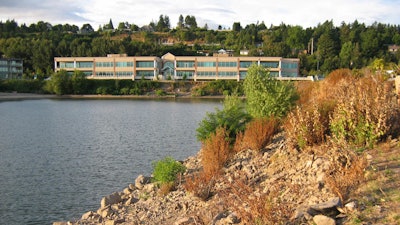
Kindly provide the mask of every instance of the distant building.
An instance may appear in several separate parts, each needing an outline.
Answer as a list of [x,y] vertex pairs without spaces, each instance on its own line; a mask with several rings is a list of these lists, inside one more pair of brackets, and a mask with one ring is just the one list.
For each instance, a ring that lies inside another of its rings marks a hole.
[[56,57],[54,60],[55,71],[65,70],[71,74],[76,70],[82,71],[86,75],[88,79],[130,79],[135,80],[139,79],[164,80],[169,79],[176,80],[180,80],[184,79],[197,81],[202,80],[243,80],[247,73],[248,68],[253,64],[261,65],[270,71],[270,75],[280,78],[295,78],[299,76],[299,59],[292,58],[272,57],[238,57],[228,56],[220,51],[220,54],[214,54],[214,57],[202,56],[176,56],[170,53],[166,54],[160,58],[155,56],[127,56],[126,54],[118,55],[111,54],[106,57]]
[[8,58],[0,58],[0,79],[21,79],[23,74],[23,61],[22,59]]

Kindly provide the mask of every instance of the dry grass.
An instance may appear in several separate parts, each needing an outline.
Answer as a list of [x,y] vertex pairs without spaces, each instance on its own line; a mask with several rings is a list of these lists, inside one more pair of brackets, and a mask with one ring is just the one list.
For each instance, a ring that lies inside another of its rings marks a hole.
[[228,136],[227,132],[225,128],[218,128],[215,133],[216,134],[212,134],[209,138],[204,141],[201,152],[201,160],[204,172],[207,176],[212,177],[218,175],[225,164],[231,155],[232,151],[228,140]]
[[286,224],[290,219],[291,214],[293,211],[293,205],[288,202],[283,201],[279,196],[280,192],[285,185],[281,183],[276,183],[275,186],[271,187],[269,193],[260,193],[243,181],[236,181],[230,185],[230,186],[221,196],[228,205],[241,219],[241,224],[259,224],[265,225]]
[[305,87],[300,87],[301,99],[297,108],[292,111],[288,116],[285,125],[288,141],[293,147],[303,148],[321,144],[330,138],[334,139],[338,142],[346,142],[361,148],[372,147],[378,142],[391,135],[398,136],[400,129],[400,124],[397,122],[400,118],[400,111],[399,106],[396,101],[393,84],[384,80],[384,77],[373,74],[367,70],[362,71],[358,75],[347,69],[342,69],[331,72],[327,78],[320,82],[313,85],[309,84]]
[[278,126],[278,120],[272,117],[273,118],[257,118],[247,124],[245,129],[244,134],[239,133],[236,137],[236,140],[234,148],[234,152],[239,152],[245,149],[249,148],[253,150],[260,150],[272,141],[273,135],[277,132]]
[[200,172],[196,174],[190,174],[185,177],[185,182],[183,186],[187,191],[191,193],[195,196],[205,201],[206,200],[210,197],[212,196],[212,189],[216,181],[214,176],[209,176],[209,175],[203,172]]
[[364,181],[364,171],[367,166],[367,161],[365,155],[357,155],[354,151],[349,148],[345,148],[336,146],[332,146],[330,154],[331,158],[331,164],[326,174],[325,181],[328,187],[344,202],[348,199],[349,195]]

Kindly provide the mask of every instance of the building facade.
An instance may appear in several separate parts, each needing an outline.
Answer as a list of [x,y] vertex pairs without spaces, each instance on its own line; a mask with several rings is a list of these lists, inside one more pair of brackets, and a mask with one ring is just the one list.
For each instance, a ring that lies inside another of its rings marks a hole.
[[23,74],[23,61],[22,59],[4,58],[0,58],[0,79],[21,79]]
[[254,63],[262,66],[269,70],[271,75],[279,78],[292,77],[294,78],[299,76],[299,59],[291,59],[279,57],[236,57],[219,54],[213,57],[205,56],[175,56],[169,52],[160,58],[153,56],[128,56],[124,54],[111,54],[106,57],[57,57],[54,59],[55,71],[65,70],[69,73],[73,73],[76,70],[82,71],[89,79],[130,79],[134,80],[141,79],[164,80],[192,80],[196,81],[203,80],[241,80],[245,78],[248,68]]

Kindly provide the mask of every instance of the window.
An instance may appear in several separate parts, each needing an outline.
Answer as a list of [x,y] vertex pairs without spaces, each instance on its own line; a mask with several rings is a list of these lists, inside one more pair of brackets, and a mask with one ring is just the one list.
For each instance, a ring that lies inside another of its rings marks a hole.
[[239,74],[240,75],[240,79],[244,79],[246,77],[247,73],[247,71],[240,71]]
[[216,67],[216,62],[198,62],[198,67]]
[[93,62],[77,62],[76,65],[77,68],[92,68],[93,66]]
[[271,77],[278,77],[279,76],[279,72],[275,71],[270,71],[269,73]]
[[116,67],[133,67],[133,62],[116,62]]
[[282,64],[282,68],[285,69],[297,69],[298,65],[296,62],[283,62]]
[[265,62],[260,62],[260,66],[261,65],[266,68],[278,68],[279,66],[279,62],[267,61],[263,61]]
[[281,75],[283,76],[281,77],[297,77],[297,72],[290,72],[282,71]]
[[60,68],[74,68],[74,62],[60,62]]
[[216,76],[216,72],[206,71],[201,71],[203,72],[198,72],[197,75],[200,76]]
[[240,63],[240,67],[243,68],[249,68],[252,64],[256,64],[256,62],[246,61],[241,61]]
[[218,66],[221,67],[237,67],[237,62],[218,62]]
[[103,77],[113,77],[114,75],[114,73],[112,72],[96,72],[96,76]]
[[193,77],[194,75],[194,71],[177,71],[177,76],[180,77],[186,76],[187,77]]
[[144,76],[142,77],[150,77],[148,76],[153,77],[154,75],[154,71],[137,71],[137,72],[136,76],[140,77]]
[[219,77],[220,76],[229,77],[233,76],[237,76],[237,72],[218,72]]
[[136,67],[139,68],[154,68],[154,62],[152,61],[139,61],[141,62],[136,62]]
[[177,61],[177,67],[186,68],[193,68],[195,63],[192,61]]
[[118,77],[122,77],[131,76],[133,75],[133,72],[127,71],[119,71],[121,72],[116,72],[116,76]]
[[112,62],[96,62],[96,67],[113,67],[114,65],[114,63]]

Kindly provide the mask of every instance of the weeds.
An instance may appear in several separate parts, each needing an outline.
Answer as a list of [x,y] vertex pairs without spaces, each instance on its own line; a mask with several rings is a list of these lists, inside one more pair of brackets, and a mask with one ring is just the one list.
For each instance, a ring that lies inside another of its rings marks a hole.
[[272,117],[270,118],[257,118],[247,124],[245,129],[244,134],[241,133],[237,136],[234,148],[235,152],[238,152],[244,149],[249,148],[253,150],[260,150],[272,141],[273,135],[277,132],[278,126],[278,120]]
[[332,146],[331,159],[331,164],[326,174],[325,181],[327,185],[341,200],[343,202],[347,199],[349,195],[358,185],[364,181],[364,171],[367,166],[367,159],[363,156],[358,156],[354,151],[349,148],[343,148],[335,146]]

